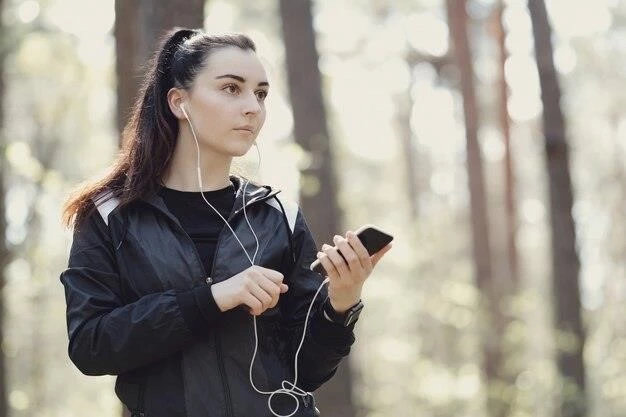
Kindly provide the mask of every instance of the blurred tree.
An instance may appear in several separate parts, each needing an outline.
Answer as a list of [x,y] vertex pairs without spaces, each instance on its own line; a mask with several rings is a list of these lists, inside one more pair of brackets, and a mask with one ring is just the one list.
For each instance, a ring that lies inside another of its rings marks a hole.
[[[3,17],[4,1],[0,0],[0,346],[3,346],[4,322],[4,297],[5,269],[8,264],[11,257],[6,242],[6,231],[5,202],[5,178],[4,171],[7,164],[5,162],[5,153],[6,145],[4,131],[4,107],[3,107],[5,91],[4,78],[4,66],[5,58],[8,48],[5,34],[6,30]],[[4,417],[8,416],[7,403],[7,379],[5,369],[5,360],[4,349],[0,349],[0,417]]]
[[[417,220],[419,212],[420,183],[418,185],[418,176],[425,177],[429,177],[428,166],[419,164],[418,160],[416,146],[417,139],[415,133],[412,128],[411,119],[414,103],[412,92],[414,81],[414,75],[411,75],[409,82],[405,91],[397,95],[396,101],[397,105],[397,109],[396,124],[401,142],[407,180],[407,195],[409,200],[410,214],[410,219]],[[449,55],[435,56],[421,53],[411,48],[405,53],[403,58],[411,72],[417,65],[426,63],[432,66],[436,70],[438,77],[442,76],[441,72],[442,68],[450,63],[451,59]]]
[[[116,70],[118,83],[117,84],[117,123],[121,142],[121,133],[128,120],[129,112],[134,102],[139,86],[138,82],[145,63],[155,49],[159,38],[165,31],[175,26],[194,28],[203,28],[205,0],[168,0],[157,3],[147,0],[115,0],[115,6]],[[131,416],[128,410],[123,406],[123,417]]]
[[511,149],[510,118],[508,110],[508,86],[505,73],[505,66],[508,55],[506,45],[506,34],[503,22],[503,13],[505,9],[505,5],[503,0],[498,0],[494,10],[493,19],[493,23],[494,33],[498,48],[498,68],[499,122],[502,133],[505,149],[505,201],[507,225],[506,226],[506,235],[509,273],[513,282],[517,283],[519,279],[517,249],[516,250],[517,221],[515,191],[515,182]]
[[117,119],[118,131],[121,133],[125,125],[139,87],[138,83],[139,77],[145,63],[155,49],[158,39],[164,31],[172,27],[177,26],[192,28],[203,28],[205,0],[168,0],[157,3],[147,0],[115,0],[115,31],[117,58],[116,63],[118,104],[117,109]]
[[557,361],[561,377],[561,403],[554,416],[569,417],[585,416],[587,408],[583,351],[585,337],[581,315],[580,288],[579,279],[580,263],[576,249],[576,237],[574,221],[572,215],[573,197],[569,166],[569,153],[565,129],[565,120],[560,106],[561,96],[560,88],[554,64],[551,29],[544,0],[529,0],[528,5],[533,29],[535,52],[541,90],[543,128],[547,161],[550,207],[550,222],[552,238],[552,247],[553,287],[556,334]]
[[493,278],[487,211],[487,199],[483,174],[483,167],[478,139],[479,114],[475,88],[474,71],[468,32],[468,17],[466,7],[466,0],[447,0],[446,4],[450,34],[460,77],[460,87],[463,99],[463,106],[465,125],[468,178],[469,182],[474,269],[476,284],[481,294],[480,312],[484,375],[487,391],[487,402],[488,414],[493,417],[503,417],[507,415],[511,400],[506,397],[506,383],[503,377],[503,341],[501,337],[506,323],[499,309],[499,300],[506,290],[504,282],[496,282]]
[[[337,188],[333,160],[321,87],[321,79],[318,63],[318,54],[315,41],[310,0],[280,0],[280,11],[288,77],[289,94],[294,116],[294,134],[296,143],[308,153],[310,163],[301,170],[300,203],[304,213],[314,214],[306,219],[317,242],[332,242],[332,236],[340,230],[342,223],[336,195]],[[329,417],[353,417],[355,413],[352,397],[352,381],[350,363],[344,359],[335,376],[319,390],[317,395],[323,415]]]
[[[410,219],[417,219],[419,208],[418,200],[417,167],[416,149],[414,145],[415,139],[411,126],[410,120],[413,107],[413,99],[411,94],[412,82],[409,82],[405,91],[397,97],[398,108],[396,117],[398,132],[401,142],[405,164],[407,192],[407,196],[409,200],[410,214]],[[405,60],[410,68],[414,68],[415,65],[421,61],[416,53],[412,51],[408,51],[405,55]]]
[[[42,109],[34,107],[32,111],[34,115],[33,131],[31,146],[33,157],[39,162],[42,173],[33,180],[28,182],[33,188],[33,196],[41,196],[45,194],[45,183],[48,173],[54,172],[54,163],[61,146],[62,140],[59,133],[47,125]],[[45,350],[46,344],[46,323],[42,320],[33,320],[31,326],[32,342],[30,366],[30,378],[32,385],[32,395],[30,409],[34,414],[43,413],[47,406],[46,399],[46,374],[47,370]],[[38,208],[42,197],[35,197],[26,210],[26,223],[28,227],[26,237],[21,244],[15,247],[15,253],[19,253],[27,259],[37,259],[37,253],[41,251],[41,243],[45,220]],[[39,264],[33,263],[32,285],[33,290],[30,311],[33,317],[44,317],[49,299],[46,290],[47,276],[38,270]],[[60,120],[62,111],[70,106],[71,97],[57,98],[55,110],[57,113],[53,120]],[[66,105],[61,104],[66,99]],[[68,95],[72,94],[68,90]]]

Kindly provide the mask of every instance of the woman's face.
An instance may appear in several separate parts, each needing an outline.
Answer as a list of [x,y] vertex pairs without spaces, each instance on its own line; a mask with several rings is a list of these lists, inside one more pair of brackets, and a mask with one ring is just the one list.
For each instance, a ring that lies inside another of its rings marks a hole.
[[193,124],[200,146],[210,147],[214,152],[230,156],[242,156],[250,149],[265,121],[266,113],[264,100],[268,93],[269,86],[264,68],[254,52],[234,47],[219,48],[210,55],[204,68],[197,74],[187,98],[184,102],[185,109]]

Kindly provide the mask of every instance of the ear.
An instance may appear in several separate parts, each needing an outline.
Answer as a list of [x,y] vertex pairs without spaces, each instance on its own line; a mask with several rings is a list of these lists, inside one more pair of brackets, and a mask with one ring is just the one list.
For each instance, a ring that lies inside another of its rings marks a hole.
[[[184,103],[186,99],[186,94],[185,90],[178,88],[171,88],[167,94],[167,101],[170,109],[175,116],[180,120],[186,120],[185,116],[180,107]],[[189,110],[185,109],[187,112]]]

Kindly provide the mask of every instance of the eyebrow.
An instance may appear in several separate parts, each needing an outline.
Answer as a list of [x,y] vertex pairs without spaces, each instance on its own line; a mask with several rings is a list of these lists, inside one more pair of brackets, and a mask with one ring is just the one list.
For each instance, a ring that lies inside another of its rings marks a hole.
[[[229,78],[235,79],[236,80],[242,83],[245,83],[245,79],[242,77],[237,75],[229,74],[226,74],[218,76],[217,75],[216,79]],[[258,86],[268,86],[269,88],[269,84],[267,81],[263,81],[258,83]]]

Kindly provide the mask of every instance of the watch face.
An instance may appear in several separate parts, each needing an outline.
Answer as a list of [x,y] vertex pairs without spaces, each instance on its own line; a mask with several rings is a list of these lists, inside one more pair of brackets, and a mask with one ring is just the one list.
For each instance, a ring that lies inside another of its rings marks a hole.
[[334,310],[329,302],[324,306],[324,314],[332,321],[336,323],[344,326],[348,326],[353,323],[358,319],[360,313],[363,308],[363,304],[361,300],[359,302],[344,313],[339,313]]

